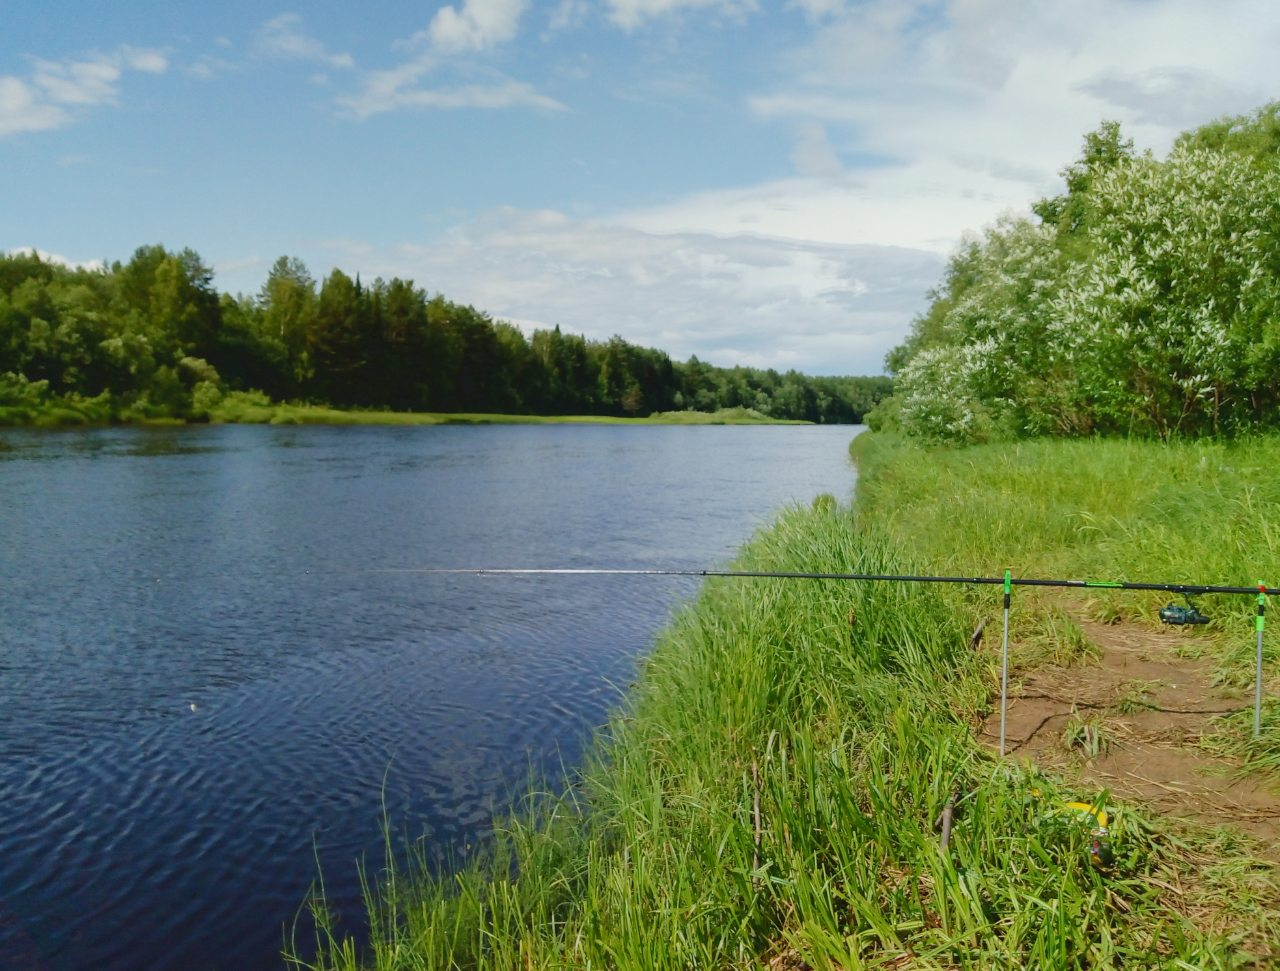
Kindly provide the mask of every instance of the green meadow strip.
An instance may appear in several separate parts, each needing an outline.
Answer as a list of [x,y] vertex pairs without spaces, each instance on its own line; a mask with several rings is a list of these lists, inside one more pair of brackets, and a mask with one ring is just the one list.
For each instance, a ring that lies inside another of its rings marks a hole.
[[[385,863],[369,875],[370,951],[360,956],[317,898],[319,957],[292,964],[320,969],[523,968],[632,969],[1224,968],[1269,967],[1280,957],[1280,900],[1272,868],[1252,859],[1250,843],[1225,831],[1197,832],[1113,802],[1105,792],[1080,792],[977,744],[973,726],[987,711],[1000,675],[996,656],[968,645],[975,623],[1001,610],[996,591],[905,583],[713,579],[662,635],[568,793],[531,795],[476,858],[447,873]],[[1280,455],[1280,444],[1151,448],[1125,443],[1055,443],[922,453],[892,438],[857,442],[862,478],[852,509],[827,498],[788,511],[742,550],[735,569],[885,573],[991,573],[1185,577],[1186,581],[1251,582],[1276,535],[1264,512],[1279,495],[1263,473]],[[1058,614],[1038,612],[1036,593],[1022,593],[1013,611],[1044,658],[1083,652],[1078,629]],[[1104,872],[1090,863],[1091,819],[1063,808],[1071,800],[1109,806],[1114,864]],[[1095,613],[1149,616],[1151,595],[1089,589]],[[1228,662],[1236,610],[1223,599],[1204,643]],[[948,809],[953,819],[945,852],[939,828]]]
[[631,418],[593,415],[568,415],[560,416],[483,413],[440,413],[334,408],[321,405],[279,404],[268,401],[263,395],[251,394],[230,394],[210,414],[209,419],[216,423],[364,425],[514,424],[722,425],[729,424],[810,424],[806,421],[775,419],[748,408],[732,408],[709,412],[678,411],[654,413],[645,417]]

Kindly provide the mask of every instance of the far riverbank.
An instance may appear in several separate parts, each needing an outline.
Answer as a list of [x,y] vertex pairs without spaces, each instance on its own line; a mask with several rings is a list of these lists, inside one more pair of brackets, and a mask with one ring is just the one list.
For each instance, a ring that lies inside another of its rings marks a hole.
[[384,425],[407,426],[463,424],[715,425],[808,425],[812,422],[771,417],[753,409],[738,407],[706,412],[684,410],[660,412],[640,417],[585,415],[544,415],[489,413],[413,412],[372,409],[341,409],[319,404],[276,403],[257,393],[231,394],[205,412],[192,416],[150,415],[140,411],[115,413],[95,399],[75,400],[58,399],[35,405],[0,407],[0,427],[64,427],[121,425],[154,426],[178,426],[194,424],[353,425]]

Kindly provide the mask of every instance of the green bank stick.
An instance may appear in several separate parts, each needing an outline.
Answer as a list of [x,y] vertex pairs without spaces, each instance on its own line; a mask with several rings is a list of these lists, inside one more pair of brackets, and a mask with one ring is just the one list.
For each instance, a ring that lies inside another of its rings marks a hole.
[[1263,636],[1265,624],[1265,609],[1267,589],[1264,583],[1260,579],[1258,586],[1256,624],[1255,700],[1254,711],[1253,738],[1259,738],[1261,731],[1261,716],[1263,661]]
[[999,750],[1001,756],[1005,755],[1006,737],[1007,697],[1008,669],[1008,651],[1009,617],[1011,597],[1011,570],[1006,569],[1004,577],[1003,610],[1002,664],[1001,683],[1001,720]]

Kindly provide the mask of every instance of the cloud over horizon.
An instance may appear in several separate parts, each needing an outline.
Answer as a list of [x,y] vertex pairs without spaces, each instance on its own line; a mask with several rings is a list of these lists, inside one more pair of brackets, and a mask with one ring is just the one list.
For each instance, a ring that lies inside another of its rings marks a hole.
[[799,369],[811,373],[841,371],[832,361],[858,361],[858,373],[879,373],[884,353],[898,341],[901,316],[913,312],[922,290],[934,284],[944,264],[941,255],[906,248],[812,243],[738,235],[729,238],[699,232],[655,234],[623,225],[574,219],[560,212],[499,209],[452,228],[438,243],[377,247],[335,240],[326,246],[332,264],[351,272],[413,279],[419,286],[532,328],[556,326],[600,341],[619,333],[632,343],[660,348],[680,360],[694,354],[715,364]]

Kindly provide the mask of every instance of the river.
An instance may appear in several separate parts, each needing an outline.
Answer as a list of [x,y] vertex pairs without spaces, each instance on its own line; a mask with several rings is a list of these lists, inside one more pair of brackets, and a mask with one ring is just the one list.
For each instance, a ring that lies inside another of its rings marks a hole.
[[685,578],[444,576],[398,571],[429,567],[529,567],[704,568],[718,566],[783,507],[827,491],[848,500],[855,480],[847,453],[851,426],[223,427],[0,432],[0,964],[8,968],[278,969],[282,941],[321,868],[329,897],[353,927],[360,923],[357,859],[381,860],[384,812],[397,839],[421,837],[428,856],[463,855],[531,774],[556,774],[579,761],[585,738],[608,716],[653,637],[698,581]]

